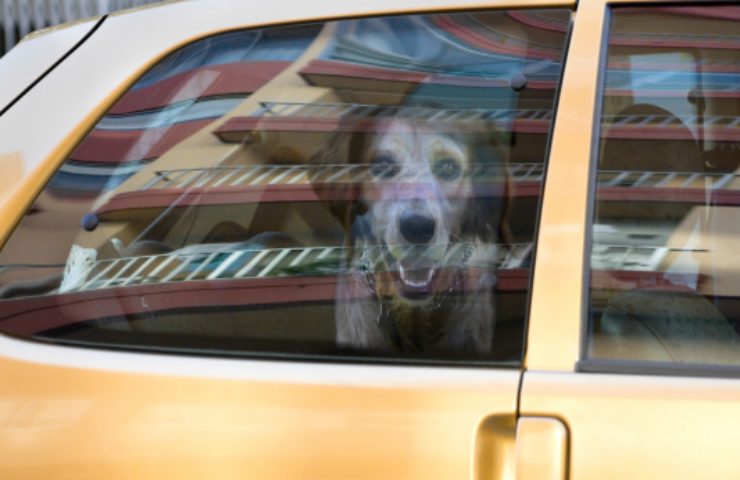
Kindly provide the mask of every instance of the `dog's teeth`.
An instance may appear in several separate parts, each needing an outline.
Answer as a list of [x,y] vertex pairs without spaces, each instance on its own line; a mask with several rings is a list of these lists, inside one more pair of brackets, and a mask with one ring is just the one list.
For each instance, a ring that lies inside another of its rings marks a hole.
[[409,279],[407,273],[403,267],[399,265],[399,275],[404,284],[413,288],[420,288],[427,287],[431,281],[433,277],[434,273],[434,269],[428,269],[426,276],[426,279],[420,281]]

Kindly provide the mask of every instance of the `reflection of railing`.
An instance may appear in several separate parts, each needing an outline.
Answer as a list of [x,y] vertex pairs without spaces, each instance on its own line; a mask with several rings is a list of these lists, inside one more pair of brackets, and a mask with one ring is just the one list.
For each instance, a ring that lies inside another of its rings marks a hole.
[[[124,286],[205,280],[259,278],[284,276],[335,275],[340,272],[341,266],[350,253],[349,249],[342,247],[315,247],[260,249],[252,244],[206,244],[187,247],[164,254],[101,260],[95,263],[84,281],[75,290],[82,291]],[[521,268],[528,260],[532,247],[531,242],[522,244],[498,245],[491,252],[493,257],[484,264],[472,259],[465,266],[483,269],[495,268],[503,270]],[[456,264],[467,244],[460,243],[453,246],[447,252],[445,261],[450,265]],[[378,247],[368,249],[369,262],[375,262],[386,251]],[[405,248],[405,253],[410,256],[427,247],[410,246]]]
[[398,118],[431,121],[463,121],[484,120],[502,122],[508,122],[516,120],[529,120],[550,121],[552,117],[552,111],[547,109],[519,109],[441,108],[402,106],[383,106],[364,104],[326,103],[268,102],[260,102],[261,108],[253,115],[260,116],[330,118],[346,117],[359,118],[370,116],[377,118]]
[[[715,32],[706,34],[685,32],[677,33],[643,33],[631,32],[627,34],[616,35],[608,41],[610,45],[650,48],[661,48],[668,47],[675,48],[679,46],[686,48],[722,49],[737,50],[740,46],[740,42],[737,35],[720,35]],[[695,16],[696,12],[691,12],[686,18],[691,18],[689,15]],[[709,26],[708,22],[703,25],[705,28]]]
[[[209,280],[332,275],[338,274],[351,252],[346,247],[306,247],[261,249],[253,244],[232,243],[194,245],[163,254],[100,260],[93,265],[84,281],[74,290],[83,291],[126,286]],[[690,250],[669,248],[664,246],[597,244],[592,247],[591,268],[595,270],[638,271],[657,271],[661,263],[669,252],[684,252]],[[533,246],[530,242],[521,244],[497,245],[488,252],[492,257],[485,260],[471,259],[465,266],[482,269],[508,270],[526,268]],[[443,264],[455,266],[467,244],[460,243],[452,246],[446,254]],[[374,265],[386,252],[380,246],[367,249],[368,261]],[[428,247],[406,246],[404,252],[407,257],[418,256],[420,251]]]
[[686,248],[673,248],[664,246],[611,244],[600,243],[596,240],[592,246],[591,261],[591,270],[626,271],[640,271],[661,272],[660,264],[669,253],[681,254],[686,253],[706,252],[707,250]]
[[[252,165],[163,170],[154,172],[155,177],[138,190],[261,186],[278,185],[291,185],[370,181],[377,181],[376,175],[384,182],[383,174],[369,175],[369,164],[337,165]],[[598,172],[598,184],[600,188],[621,187],[666,188],[719,190],[727,187],[740,176],[738,173],[636,171],[610,170],[603,170]],[[509,176],[513,182],[542,182],[545,165],[538,163],[517,163],[509,165]],[[487,165],[483,164],[475,166],[466,174],[477,180],[493,179],[499,172],[497,164]]]
[[643,171],[613,171],[603,170],[598,172],[598,184],[600,188],[613,187],[675,188],[684,189],[696,188],[710,190],[717,190],[725,188],[738,177],[738,173],[686,172],[665,172]]
[[600,244],[595,243],[592,248],[591,259],[591,268],[594,270],[616,270],[639,271],[656,271],[659,265],[669,250],[667,247],[649,246],[619,245]]
[[696,127],[701,126],[708,128],[715,126],[720,126],[724,128],[740,128],[740,116],[732,115],[707,115],[700,118],[698,115],[684,115],[679,117],[672,115],[606,115],[602,118],[606,126],[617,125],[637,127],[644,126],[658,127],[683,126],[683,125]]
[[[156,171],[155,177],[141,187],[140,190],[167,189],[238,187],[331,183],[360,182],[381,180],[387,182],[379,171],[374,175],[369,174],[369,164],[335,165],[299,165],[248,165],[229,167],[215,167],[188,169],[176,169]],[[518,163],[510,165],[509,174],[514,181],[542,181],[544,166],[540,163]],[[500,165],[495,164],[476,164],[465,174],[478,181],[495,179],[500,173]]]
[[740,116],[734,115],[708,115],[701,117],[694,115],[684,115],[680,116],[668,115],[605,115],[602,120],[602,136],[609,138],[620,138],[644,140],[693,140],[701,138],[719,141],[740,141]]
[[373,121],[377,119],[399,119],[428,122],[438,131],[491,133],[497,130],[504,133],[516,133],[541,135],[548,134],[552,120],[552,111],[547,109],[475,108],[439,108],[408,106],[384,106],[354,103],[307,103],[285,102],[262,102],[261,107],[248,116],[234,116],[212,132],[222,141],[228,143],[249,143],[253,141],[252,135],[256,131],[271,131],[301,133],[332,133],[337,131],[354,132],[374,132],[376,128]]

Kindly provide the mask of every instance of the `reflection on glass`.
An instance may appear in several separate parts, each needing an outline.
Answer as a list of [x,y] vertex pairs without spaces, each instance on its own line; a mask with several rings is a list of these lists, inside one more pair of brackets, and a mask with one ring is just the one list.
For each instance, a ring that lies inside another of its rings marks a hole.
[[604,95],[591,260],[591,327],[590,356],[600,358],[707,364],[740,364],[740,294],[739,229],[740,151],[740,72],[738,68],[738,7],[717,6],[713,7],[615,8],[612,15]]
[[[506,201],[507,168],[487,129],[474,130],[471,123],[428,122],[397,116],[344,123],[341,130],[312,158],[319,171],[327,165],[347,165],[335,178],[342,173],[352,179],[335,189],[318,188],[318,196],[328,204],[343,226],[348,251],[343,258],[337,292],[337,341],[341,347],[386,350],[393,347],[404,349],[462,351],[473,353],[489,353],[492,346],[494,310],[492,294],[495,283],[496,242],[501,242],[500,225]],[[364,170],[358,176],[353,166]]]
[[[478,359],[514,363],[520,360],[535,218],[569,12],[560,10],[520,11],[392,17],[228,33],[190,44],[159,63],[111,108],[62,166],[0,254],[0,330],[69,343],[91,343],[176,350],[298,355],[388,356],[430,360]],[[32,251],[42,237],[46,241],[43,252]]]

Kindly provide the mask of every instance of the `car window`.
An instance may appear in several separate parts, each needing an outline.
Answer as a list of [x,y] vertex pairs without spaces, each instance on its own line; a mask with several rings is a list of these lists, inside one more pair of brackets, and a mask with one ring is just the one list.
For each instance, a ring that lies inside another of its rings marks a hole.
[[740,124],[740,9],[736,5],[614,8],[612,12],[604,79],[592,233],[588,344],[588,358],[712,365],[740,365],[740,292]]
[[491,361],[515,366],[521,359],[537,215],[548,141],[570,16],[569,11],[544,9],[385,17],[229,32],[196,41],[166,56],[139,79],[105,114],[72,152],[26,214],[0,254],[0,330],[9,334],[68,344],[184,352],[322,358],[368,358],[419,361]]

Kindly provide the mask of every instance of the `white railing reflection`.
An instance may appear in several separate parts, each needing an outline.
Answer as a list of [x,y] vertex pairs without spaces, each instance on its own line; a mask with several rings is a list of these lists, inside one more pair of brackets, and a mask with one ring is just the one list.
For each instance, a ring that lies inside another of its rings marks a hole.
[[598,187],[613,187],[678,188],[682,189],[697,188],[709,190],[718,190],[726,188],[738,177],[738,173],[734,172],[726,173],[698,172],[670,172],[648,171],[600,170],[597,179]]
[[[368,182],[387,181],[379,171],[373,175],[369,171],[370,164],[316,165],[292,164],[225,166],[185,169],[172,169],[155,171],[153,178],[142,186],[138,190],[234,187],[248,187],[278,185]],[[530,181],[542,181],[544,166],[539,163],[517,163],[509,166],[509,175],[514,182]],[[476,164],[465,174],[477,181],[494,180],[500,176],[501,169],[499,164]]]
[[[335,246],[325,246],[286,248],[259,248],[253,244],[232,243],[193,245],[164,254],[138,256],[98,260],[90,269],[86,279],[73,291],[85,291],[116,287],[208,280],[303,276],[326,275],[336,275],[352,253],[352,249]],[[532,243],[490,245],[491,258],[481,263],[480,258],[465,266],[474,268],[503,270],[523,267],[528,261],[532,248]],[[461,252],[467,244],[460,243],[450,247],[445,261],[451,266],[457,260],[456,252]],[[367,254],[371,263],[377,263],[380,257],[386,254],[384,249],[376,247],[367,249]],[[419,249],[428,247],[406,246],[406,255],[418,255]]]
[[502,109],[480,108],[447,108],[404,106],[383,106],[368,104],[342,103],[312,103],[290,102],[260,102],[261,107],[252,116],[334,118],[349,118],[356,119],[368,117],[379,118],[397,118],[413,120],[448,122],[481,121],[510,122],[516,120],[529,120],[550,121],[552,117],[552,109]]
[[[370,175],[369,170],[370,164],[331,165],[279,164],[275,165],[256,164],[250,165],[158,170],[154,172],[154,177],[144,184],[138,190],[233,187],[246,187],[321,183],[364,182],[389,181],[381,175]],[[600,187],[640,187],[720,190],[730,187],[740,177],[738,173],[636,171],[629,170],[600,170],[596,181]],[[540,163],[518,163],[509,165],[508,171],[510,179],[514,182],[539,182],[543,180],[544,165]],[[479,181],[492,180],[501,172],[497,164],[479,164],[470,169],[466,174]]]

